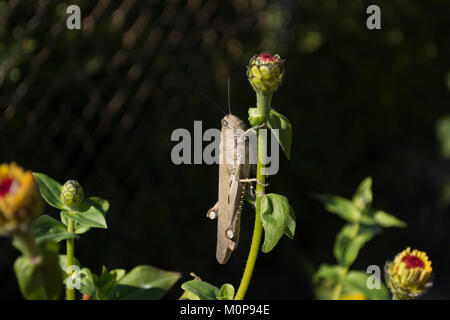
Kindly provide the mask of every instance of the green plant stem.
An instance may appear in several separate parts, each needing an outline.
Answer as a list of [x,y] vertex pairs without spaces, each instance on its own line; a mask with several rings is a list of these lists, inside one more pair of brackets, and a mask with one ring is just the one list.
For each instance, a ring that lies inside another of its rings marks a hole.
[[[67,258],[67,267],[72,266],[74,263],[74,241],[75,239],[71,238],[73,239],[67,239],[67,252],[66,250]],[[66,300],[75,300],[75,293],[73,287],[72,289],[66,286]],[[68,219],[67,232],[72,233],[74,232],[74,222],[72,219]],[[70,276],[69,274],[66,276]]]
[[[340,281],[335,287],[333,291],[332,298],[332,300],[339,300],[341,296],[342,288],[342,284]],[[348,271],[348,267],[347,267],[345,268],[344,268],[342,276],[344,278],[346,275]]]
[[17,232],[14,235],[14,243],[15,247],[19,249],[26,258],[32,259],[39,255],[39,250],[37,244],[30,228],[29,230]]
[[258,92],[256,93],[257,97],[257,108],[259,112],[263,117],[264,118],[264,122],[267,121],[267,118],[271,104],[271,100],[273,95],[273,93],[262,92]]
[[[255,222],[252,239],[249,255],[241,282],[235,297],[235,300],[243,300],[249,286],[257,259],[261,241],[263,228],[260,215],[261,207],[261,200],[265,193],[265,178],[264,169],[266,161],[267,136],[266,132],[259,130],[257,131],[258,143],[257,172],[256,195],[256,203]],[[266,123],[271,101],[272,94],[263,94],[257,91],[257,105],[258,113],[262,116],[264,124]]]

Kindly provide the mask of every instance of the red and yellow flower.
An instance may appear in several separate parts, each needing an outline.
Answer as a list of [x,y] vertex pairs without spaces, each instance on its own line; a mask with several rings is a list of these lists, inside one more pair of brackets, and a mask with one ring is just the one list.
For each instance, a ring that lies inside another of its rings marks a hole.
[[389,261],[386,263],[385,270],[386,282],[392,293],[395,299],[405,300],[406,299],[414,299],[426,292],[432,285],[431,279],[432,277],[432,271],[431,262],[425,252],[413,250],[409,247],[397,255],[393,262]]
[[27,224],[41,213],[42,207],[42,202],[40,194],[31,171],[26,171],[15,163],[8,164],[4,163],[0,165],[0,233],[6,233],[13,232],[19,228]]

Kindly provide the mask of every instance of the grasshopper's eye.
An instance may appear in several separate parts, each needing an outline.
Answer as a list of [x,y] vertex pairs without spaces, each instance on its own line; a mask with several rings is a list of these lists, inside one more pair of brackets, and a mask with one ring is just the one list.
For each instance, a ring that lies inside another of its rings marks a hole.
[[228,122],[227,121],[223,119],[222,122],[222,126],[227,127],[228,126]]

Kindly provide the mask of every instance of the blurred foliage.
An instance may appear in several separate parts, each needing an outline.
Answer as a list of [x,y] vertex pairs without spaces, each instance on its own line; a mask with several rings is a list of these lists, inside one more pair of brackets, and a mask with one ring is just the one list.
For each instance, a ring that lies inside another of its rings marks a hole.
[[381,267],[378,266],[379,273],[378,275],[379,287],[368,288],[367,283],[374,278],[370,274],[363,271],[348,271],[359,255],[361,249],[376,235],[382,232],[383,228],[400,227],[406,227],[407,224],[394,216],[381,210],[373,209],[372,204],[373,195],[371,177],[367,177],[359,185],[351,200],[337,196],[325,194],[313,195],[323,203],[326,210],[337,215],[348,222],[337,235],[334,244],[334,255],[338,264],[332,266],[322,263],[313,276],[314,290],[317,298],[339,300],[344,296],[362,295],[368,300],[388,300],[389,296],[386,287],[381,281]]
[[[90,234],[80,241],[77,259],[99,273],[102,264],[129,269],[134,265],[152,263],[162,268],[206,275],[212,283],[238,283],[246,257],[252,218],[244,208],[240,247],[226,266],[219,266],[214,259],[216,224],[206,221],[205,214],[217,197],[217,167],[204,165],[176,166],[170,162],[171,132],[176,128],[193,129],[193,120],[203,120],[203,128],[219,127],[221,114],[199,94],[202,90],[220,104],[226,105],[226,79],[230,75],[232,111],[243,119],[256,100],[245,76],[245,67],[251,56],[264,50],[273,50],[287,60],[287,72],[282,86],[273,101],[273,107],[291,120],[293,128],[291,162],[281,157],[280,172],[269,179],[270,187],[287,196],[297,215],[296,242],[280,240],[279,249],[261,257],[247,298],[273,298],[273,292],[284,292],[279,298],[313,298],[310,282],[319,262],[333,262],[330,246],[340,223],[338,218],[327,215],[319,204],[309,197],[310,193],[350,194],[356,184],[369,174],[377,182],[374,192],[378,206],[408,222],[408,229],[386,232],[359,255],[355,268],[362,269],[371,264],[383,265],[386,259],[408,245],[427,250],[435,266],[450,264],[449,239],[450,213],[448,202],[442,202],[443,189],[448,190],[450,162],[441,155],[441,137],[436,135],[436,126],[440,118],[449,117],[450,31],[448,27],[450,1],[390,0],[381,1],[295,0],[271,1],[262,0],[206,1],[199,0],[139,1],[125,0],[69,1],[82,7],[82,31],[68,31],[65,27],[65,9],[69,3],[44,0],[0,1],[0,154],[2,161],[14,161],[34,171],[45,172],[61,181],[72,178],[82,181],[86,193],[100,193],[111,200],[112,208],[108,220],[110,231]],[[0,297],[16,298],[21,297],[10,265],[16,254],[4,238],[0,242]],[[375,2],[382,8],[382,30],[370,31],[365,28],[365,8]],[[450,276],[436,267],[436,284],[427,297],[449,297]]]

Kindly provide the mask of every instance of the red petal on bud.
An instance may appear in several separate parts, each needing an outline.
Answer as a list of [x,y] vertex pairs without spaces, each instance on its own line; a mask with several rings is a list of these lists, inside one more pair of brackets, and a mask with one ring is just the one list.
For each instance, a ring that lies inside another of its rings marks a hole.
[[12,185],[14,181],[14,179],[10,177],[8,177],[0,181],[0,197],[5,197],[10,191]]
[[424,268],[424,264],[422,260],[416,256],[412,255],[409,255],[405,257],[404,256],[403,261],[408,269],[416,268],[420,268],[420,269]]
[[264,63],[273,62],[277,60],[277,57],[272,55],[268,53],[263,53],[259,55],[258,60],[259,60]]

